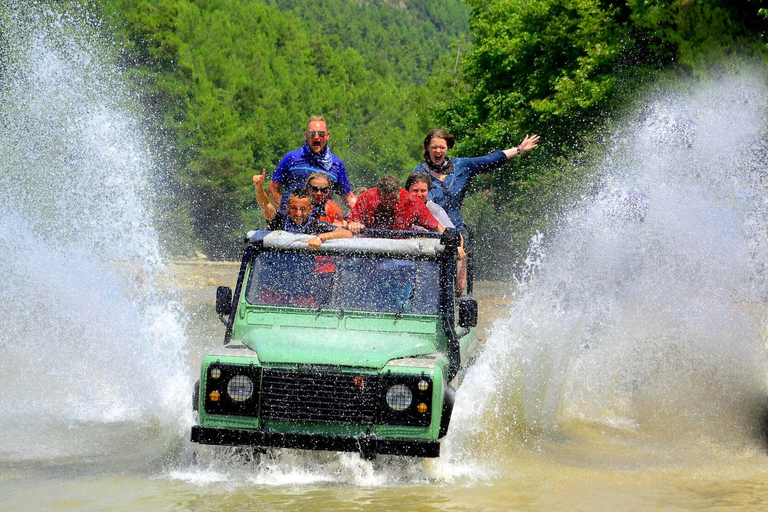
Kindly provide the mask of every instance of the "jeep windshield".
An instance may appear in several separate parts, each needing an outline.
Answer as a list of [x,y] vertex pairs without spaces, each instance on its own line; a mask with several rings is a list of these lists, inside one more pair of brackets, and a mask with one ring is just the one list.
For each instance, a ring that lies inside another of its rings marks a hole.
[[332,309],[347,311],[363,311],[435,315],[439,314],[439,269],[436,261],[349,255],[317,255],[295,252],[263,251],[254,257],[246,290],[246,299],[250,304],[261,305]]

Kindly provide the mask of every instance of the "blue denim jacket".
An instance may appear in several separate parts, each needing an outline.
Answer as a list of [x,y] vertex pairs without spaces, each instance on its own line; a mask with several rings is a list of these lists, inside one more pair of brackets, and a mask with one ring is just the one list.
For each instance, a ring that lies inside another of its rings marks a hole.
[[[461,209],[462,204],[472,178],[477,175],[489,172],[501,166],[508,159],[503,151],[497,151],[489,155],[473,158],[452,158],[454,173],[448,174],[443,182],[432,176],[432,187],[428,198],[442,206],[458,230],[464,232],[464,224]],[[411,172],[427,172],[423,166],[419,165]]]

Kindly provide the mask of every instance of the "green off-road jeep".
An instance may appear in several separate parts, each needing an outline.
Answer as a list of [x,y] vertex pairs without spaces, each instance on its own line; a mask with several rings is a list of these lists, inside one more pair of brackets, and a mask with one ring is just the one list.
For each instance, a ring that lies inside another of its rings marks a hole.
[[465,369],[477,354],[477,304],[473,299],[455,300],[456,242],[449,232],[436,239],[423,232],[396,232],[397,238],[370,237],[325,241],[319,251],[309,251],[302,241],[310,237],[278,231],[249,232],[235,290],[221,286],[217,291],[216,308],[226,326],[225,347],[204,357],[194,399],[199,423],[192,427],[191,440],[199,444],[360,452],[364,458],[374,458],[378,453],[436,458],[440,453],[440,441],[447,433],[456,390]]

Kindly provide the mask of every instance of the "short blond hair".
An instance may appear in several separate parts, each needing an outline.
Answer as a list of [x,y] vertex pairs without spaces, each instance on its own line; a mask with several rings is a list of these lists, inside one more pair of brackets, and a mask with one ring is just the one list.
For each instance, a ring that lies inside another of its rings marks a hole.
[[308,127],[310,123],[315,122],[321,122],[325,123],[327,128],[328,123],[327,122],[323,116],[311,116],[308,121],[306,125]]
[[332,185],[330,177],[325,173],[321,172],[313,172],[307,179],[306,183],[307,187],[310,183],[310,182],[316,179],[322,179],[326,181],[329,187],[330,186]]

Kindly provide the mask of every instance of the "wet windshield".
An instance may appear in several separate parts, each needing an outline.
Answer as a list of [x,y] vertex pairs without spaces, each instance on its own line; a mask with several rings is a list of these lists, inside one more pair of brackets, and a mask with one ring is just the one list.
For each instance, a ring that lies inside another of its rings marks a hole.
[[439,314],[439,270],[436,262],[372,257],[354,257],[347,255],[320,256],[296,253],[262,252],[255,258],[246,292],[246,300],[252,304],[274,305],[366,311],[426,314]]

